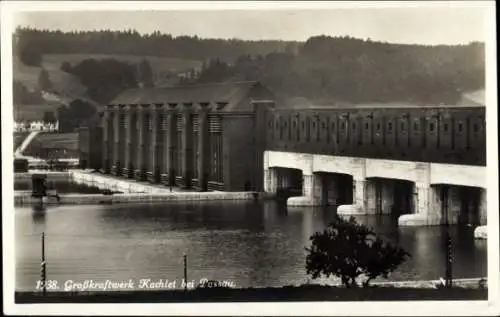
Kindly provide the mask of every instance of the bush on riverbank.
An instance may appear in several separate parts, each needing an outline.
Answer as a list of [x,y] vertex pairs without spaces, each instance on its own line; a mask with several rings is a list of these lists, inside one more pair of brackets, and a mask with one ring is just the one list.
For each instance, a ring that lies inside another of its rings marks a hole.
[[406,251],[380,239],[372,229],[356,222],[355,218],[351,216],[348,220],[338,217],[322,232],[317,232],[310,237],[312,244],[310,248],[305,248],[308,252],[306,259],[306,270],[315,279],[322,275],[328,277],[332,275],[340,277],[343,285],[349,288],[358,286],[358,279],[364,278],[361,284],[365,287],[369,286],[370,281],[381,275],[385,278],[411,255]]

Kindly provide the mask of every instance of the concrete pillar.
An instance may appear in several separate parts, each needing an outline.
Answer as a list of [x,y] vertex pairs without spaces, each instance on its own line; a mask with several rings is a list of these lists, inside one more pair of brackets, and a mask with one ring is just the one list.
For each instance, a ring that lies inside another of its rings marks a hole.
[[101,172],[104,173],[108,173],[109,171],[109,167],[108,144],[108,140],[109,134],[108,136],[109,127],[108,129],[109,123],[109,112],[107,108],[108,107],[106,107],[103,113],[102,121],[103,131],[102,155],[102,162],[101,167],[102,165]]
[[274,195],[277,191],[278,185],[278,173],[276,168],[269,168],[264,171],[264,177],[265,181],[264,186],[264,191],[267,193],[274,193]]
[[183,187],[187,188],[191,187],[192,169],[193,166],[192,161],[193,157],[192,152],[192,108],[192,103],[184,103],[183,122],[184,124],[183,129],[182,142],[181,149],[183,153],[182,157],[183,159],[182,165],[183,173],[182,177],[184,182]]
[[125,131],[126,136],[125,151],[125,158],[123,174],[128,178],[133,178],[135,168],[136,152],[136,137],[137,135],[135,114],[137,110],[132,104],[126,109],[125,126],[126,124]]
[[365,213],[367,208],[366,191],[366,183],[365,179],[357,179],[353,180],[353,204],[355,205],[361,210]]
[[474,238],[477,239],[487,239],[488,230],[487,225],[487,189],[483,188],[480,189],[479,204],[478,208],[479,210],[479,218],[480,226],[476,227],[474,231]]
[[176,143],[175,145],[176,130],[176,126],[175,109],[178,105],[175,103],[169,103],[168,106],[169,106],[166,115],[167,125],[166,142],[165,151],[164,156],[165,154],[167,164],[166,169],[166,178],[163,178],[162,182],[166,185],[173,186],[175,183],[175,174],[174,170],[175,168],[174,164],[175,160],[175,151]]
[[160,182],[160,166],[158,165],[162,162],[158,162],[158,157],[157,153],[158,149],[158,137],[160,132],[159,121],[159,114],[162,110],[162,104],[154,104],[150,110],[151,119],[150,133],[149,159],[149,165],[147,175],[148,180],[153,183]]
[[366,196],[367,194],[367,182],[365,178],[358,178],[353,180],[353,185],[352,183],[353,196],[352,194],[353,199],[352,204],[342,205],[337,208],[337,215],[351,215],[356,214],[354,215],[369,214],[367,198]]
[[442,209],[441,198],[441,186],[431,186],[427,183],[415,183],[414,196],[415,206],[413,214],[409,214],[401,215],[398,220],[398,226],[414,226],[437,225],[442,224],[444,219]]
[[312,175],[303,175],[303,182],[302,195],[306,197],[312,198],[315,192],[315,184],[314,180],[315,180],[314,174]]
[[479,209],[479,219],[480,225],[484,226],[485,225],[487,224],[487,189],[483,188],[480,189]]
[[458,186],[449,186],[448,189],[448,223],[451,224],[457,224],[458,222],[462,207],[460,195],[461,194],[460,189]]
[[292,187],[291,171],[286,169],[283,169],[278,172],[278,188],[287,188]]
[[365,191],[366,199],[366,213],[369,214],[376,214],[377,212],[377,181],[375,180],[371,180],[367,179],[366,181],[365,179],[366,188],[365,186],[366,193]]
[[208,125],[208,109],[209,103],[208,102],[204,103],[200,103],[200,109],[198,112],[198,140],[194,140],[194,142],[197,142],[198,160],[196,167],[198,170],[197,175],[198,173],[199,186],[201,191],[206,191],[208,184],[208,165],[209,155],[208,132],[209,134]]
[[126,133],[125,126],[126,110],[125,105],[119,105],[119,112],[118,116],[119,128],[118,157],[119,162],[117,163],[118,167],[117,174],[122,176],[124,167],[126,167],[125,163],[126,159],[125,145],[126,143]]
[[323,187],[324,183],[322,175],[318,174],[313,174],[312,179],[312,186],[313,190],[312,195],[314,203],[313,205],[323,205],[323,200],[322,202],[323,194],[322,196],[323,191]]
[[382,205],[382,211],[381,209],[382,214],[391,214],[392,212],[392,208],[394,204],[394,183],[390,181],[382,181],[381,185]]
[[115,120],[116,116],[115,109],[111,107],[110,107],[109,111],[108,128],[108,172],[106,172],[112,174],[112,167],[114,166],[116,157],[115,152],[116,148],[115,145]]
[[145,121],[144,123],[146,109],[147,105],[140,105],[137,112],[137,144],[136,163],[134,174],[134,178],[137,180],[142,181],[146,179],[146,168],[145,164],[148,163],[144,160],[145,154],[146,149],[144,148],[145,144]]
[[425,184],[421,184],[417,183],[416,185],[415,183],[415,204],[414,213],[426,216],[430,215],[429,214],[429,210],[431,189],[430,186],[429,186]]
[[442,213],[441,209],[442,205],[441,206],[440,191],[440,186],[431,186],[429,192],[429,204],[427,209],[427,213],[422,213],[418,214],[426,218],[425,224],[434,224],[438,225],[442,223]]
[[302,196],[296,197],[290,197],[287,201],[287,206],[317,206],[321,205],[321,199],[322,185],[321,176],[317,174],[307,175],[303,173],[303,177]]
[[113,110],[113,117],[112,121],[113,129],[113,159],[112,164],[111,171],[113,175],[118,176],[119,174],[120,165],[119,148],[120,137],[119,130],[120,132],[119,121],[119,113],[120,113],[118,108],[114,107]]
[[337,182],[331,177],[326,176],[323,180],[323,186],[324,186],[323,190],[325,194],[324,195],[324,199],[323,203],[327,204],[325,205],[338,206],[339,204],[339,187]]

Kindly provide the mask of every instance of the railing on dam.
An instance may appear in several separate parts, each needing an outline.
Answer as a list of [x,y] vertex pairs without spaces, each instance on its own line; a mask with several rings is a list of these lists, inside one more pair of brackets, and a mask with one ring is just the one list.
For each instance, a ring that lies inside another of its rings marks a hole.
[[352,107],[321,108],[311,109],[271,109],[267,118],[267,149],[272,150],[342,156],[350,156],[399,160],[474,165],[486,165],[485,107],[444,106],[366,107]]

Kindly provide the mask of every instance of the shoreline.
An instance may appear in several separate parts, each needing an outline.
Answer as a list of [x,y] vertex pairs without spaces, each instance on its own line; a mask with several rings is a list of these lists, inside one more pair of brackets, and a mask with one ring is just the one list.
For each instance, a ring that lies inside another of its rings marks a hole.
[[[184,201],[188,202],[193,201],[252,201],[270,198],[274,195],[263,192],[250,191],[242,192],[210,191],[203,192],[197,191],[179,191],[178,187],[171,191],[169,187],[159,184],[154,184],[147,182],[140,182],[133,180],[79,170],[56,172],[32,171],[25,173],[15,173],[15,182],[30,182],[33,174],[47,174],[47,181],[68,181],[96,187],[102,190],[119,191],[120,193],[110,195],[106,195],[101,193],[92,194],[74,193],[59,194],[60,199],[59,201],[54,197],[44,197],[42,202],[49,204],[59,204],[63,205],[70,204],[109,204],[122,203]],[[14,206],[35,205],[40,203],[40,198],[31,197],[31,192],[25,190],[23,191],[14,191]]]
[[347,288],[339,284],[333,285],[310,284],[292,285],[277,287],[252,287],[242,288],[220,287],[211,287],[183,289],[163,289],[92,291],[49,291],[44,295],[39,291],[15,291],[15,303],[80,303],[101,302],[105,303],[122,302],[162,302],[166,303],[187,302],[231,302],[264,301],[268,302],[279,301],[354,301],[365,300],[369,301],[406,300],[487,300],[488,296],[487,278],[470,278],[454,279],[452,288],[439,288],[440,280],[398,281],[392,281],[372,282],[369,287]]
[[198,288],[187,290],[178,289],[166,290],[144,290],[122,291],[84,291],[78,292],[48,291],[44,296],[41,292],[15,291],[15,302],[20,304],[39,303],[90,303],[94,302],[105,303],[171,303],[194,302],[242,302],[313,301],[396,301],[419,300],[488,300],[488,288],[454,286],[450,288],[408,287],[373,285],[366,288],[347,288],[340,286],[332,286],[311,284],[309,285],[276,287],[254,288]]

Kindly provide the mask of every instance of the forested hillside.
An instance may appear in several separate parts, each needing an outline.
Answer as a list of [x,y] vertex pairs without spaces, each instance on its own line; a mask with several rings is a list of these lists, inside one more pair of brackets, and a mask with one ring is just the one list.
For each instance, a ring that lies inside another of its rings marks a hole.
[[33,52],[40,54],[97,54],[118,55],[157,56],[202,61],[208,58],[217,57],[227,61],[244,54],[257,55],[264,55],[272,52],[293,50],[302,44],[298,42],[272,41],[246,41],[235,39],[228,40],[220,39],[202,39],[197,37],[185,36],[173,37],[172,35],[155,32],[151,34],[142,35],[133,30],[123,31],[111,31],[107,30],[99,31],[66,32],[42,30],[27,28],[18,28],[14,37],[14,45],[17,49],[18,54],[34,55]]
[[311,38],[302,46],[297,54],[285,53],[272,53],[265,56],[242,56],[232,65],[219,60],[212,61],[205,67],[196,81],[201,82],[236,80],[259,80],[274,91],[285,97],[303,97],[313,100],[334,100],[357,103],[372,102],[448,103],[453,104],[458,101],[464,92],[484,88],[485,77],[484,44],[476,43],[460,46],[434,46],[403,45],[366,41],[350,38],[334,38],[321,36]]
[[[343,37],[313,36],[305,42],[227,40],[221,39],[203,39],[185,36],[176,37],[158,32],[144,36],[134,31],[101,31],[65,33],[57,31],[18,29],[15,35],[15,53],[26,64],[36,64],[42,58],[56,54],[104,54],[136,56],[158,56],[202,63],[201,69],[190,69],[187,76],[175,77],[179,82],[194,83],[248,80],[258,80],[275,92],[280,98],[301,97],[311,100],[331,100],[358,103],[371,102],[456,103],[464,92],[484,88],[485,59],[483,42],[452,46],[433,46],[393,44]],[[83,60],[65,71],[76,76],[90,89],[88,93],[94,100],[105,103],[122,89],[133,86],[135,82],[144,82],[140,72],[135,71],[135,78],[131,78],[131,70],[118,62],[118,69],[108,60],[109,69],[93,61]],[[114,78],[121,82],[118,86],[108,82],[101,86],[104,78]],[[153,75],[159,67],[157,63],[152,70]],[[106,85],[114,89],[105,92]],[[135,70],[141,65],[134,63]],[[123,78],[128,78],[125,85]]]

